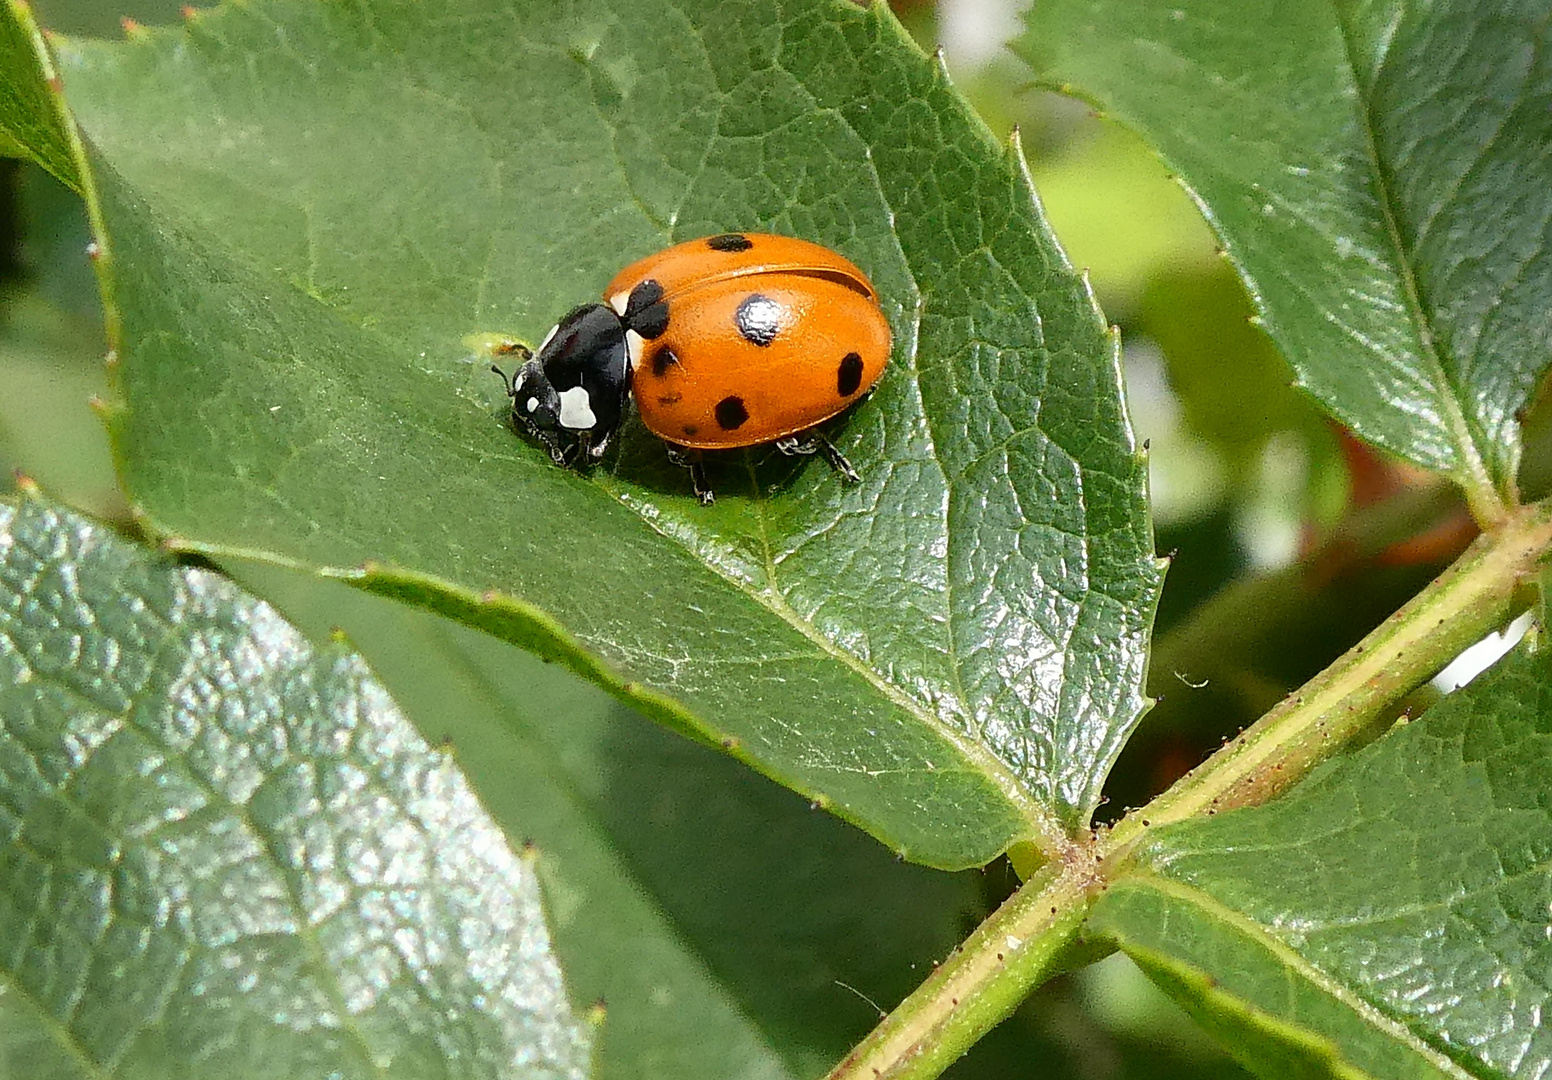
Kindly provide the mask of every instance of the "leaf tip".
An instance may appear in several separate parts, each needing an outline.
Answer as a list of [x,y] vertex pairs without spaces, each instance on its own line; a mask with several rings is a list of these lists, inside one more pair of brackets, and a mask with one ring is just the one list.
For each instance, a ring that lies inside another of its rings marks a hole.
[[587,1009],[584,1018],[585,1023],[591,1027],[598,1028],[602,1026],[606,1018],[607,1006],[605,999],[599,998]]
[[31,476],[17,468],[13,473],[14,482],[18,490],[23,496],[31,498],[41,496],[41,490],[38,484]]
[[1014,124],[1007,138],[1007,146],[1008,154],[1014,157],[1018,163],[1020,172],[1025,174],[1025,182],[1027,187],[1034,191],[1032,179],[1027,177],[1027,163],[1023,152],[1021,129],[1018,124]]

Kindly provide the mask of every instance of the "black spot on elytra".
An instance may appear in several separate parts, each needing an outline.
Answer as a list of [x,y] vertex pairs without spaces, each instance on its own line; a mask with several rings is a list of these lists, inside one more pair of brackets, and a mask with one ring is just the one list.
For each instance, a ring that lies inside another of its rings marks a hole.
[[676,393],[658,396],[657,400],[658,404],[665,406],[671,406],[679,403],[682,399],[682,395]]
[[706,240],[707,246],[713,250],[721,252],[734,253],[742,252],[750,249],[754,244],[743,234],[730,233],[711,237]]
[[652,340],[662,335],[667,329],[669,317],[668,307],[661,284],[652,279],[647,279],[635,286],[630,293],[623,318],[628,328],[635,330],[643,339]]
[[748,420],[749,415],[745,405],[741,398],[734,396],[729,396],[718,402],[713,411],[718,424],[723,430],[735,430]]
[[848,397],[855,393],[860,385],[864,369],[863,361],[858,353],[850,352],[841,360],[837,373],[837,388],[841,397]]
[[738,307],[735,314],[735,323],[740,333],[747,341],[762,347],[768,346],[774,341],[781,326],[782,306],[777,302],[761,294],[755,293],[747,297]]
[[654,351],[651,360],[651,368],[653,375],[660,378],[664,376],[671,367],[676,367],[680,365],[680,360],[670,347],[664,345]]
[[698,427],[694,425],[684,425],[682,428],[683,433],[687,436],[695,436],[698,432]]

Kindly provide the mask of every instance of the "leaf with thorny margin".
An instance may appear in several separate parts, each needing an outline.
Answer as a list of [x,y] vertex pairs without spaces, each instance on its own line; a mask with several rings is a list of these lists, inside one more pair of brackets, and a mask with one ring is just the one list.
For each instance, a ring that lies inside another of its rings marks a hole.
[[32,496],[0,507],[0,965],[5,979],[3,1043],[28,1046],[31,1077],[163,1077],[196,1068],[202,1075],[394,1077],[509,1076],[582,1077],[589,1069],[588,1040],[571,1010],[548,939],[536,878],[481,809],[448,755],[428,748],[356,656],[340,645],[318,651],[268,607],[211,572],[179,567]]
[[[194,15],[184,29],[135,33],[127,43],[60,43],[67,97],[88,137],[104,282],[118,327],[119,408],[112,422],[122,479],[153,527],[194,548],[292,561],[456,616],[574,667],[655,716],[739,755],[920,861],[949,868],[982,863],[1021,840],[1051,848],[1088,820],[1105,773],[1140,713],[1145,647],[1157,587],[1142,463],[1123,413],[1115,342],[1045,226],[1016,146],[999,147],[885,9],[818,0],[677,5],[668,2],[351,4],[266,0]],[[700,508],[658,444],[633,423],[617,453],[588,479],[563,471],[503,426],[501,386],[460,344],[472,332],[512,332],[532,342],[570,305],[594,296],[621,263],[678,239],[759,228],[807,236],[837,247],[872,275],[897,338],[893,364],[873,396],[833,431],[865,479],[847,488],[820,461],[741,451],[714,465],[718,504]]]
[[1141,855],[1141,871],[1112,884],[1093,912],[1092,930],[1112,937],[1251,1065],[1293,1058],[1308,1068],[1321,1061],[1378,1078],[1440,1076],[1536,1080],[1552,1069],[1552,1033],[1542,1021],[1552,984],[1552,652],[1524,648],[1417,720],[1351,757],[1332,762],[1275,803],[1161,829]]
[[1154,143],[1197,196],[1262,312],[1264,323],[1304,384],[1330,412],[1366,439],[1460,482],[1485,520],[1515,499],[1520,412],[1552,352],[1552,184],[1547,183],[1547,147],[1552,144],[1552,56],[1544,46],[1550,12],[1541,0],[1474,0],[1450,4],[1284,0],[1258,5],[1252,18],[1236,0],[1039,0],[1019,49],[1047,81],[1091,99]]

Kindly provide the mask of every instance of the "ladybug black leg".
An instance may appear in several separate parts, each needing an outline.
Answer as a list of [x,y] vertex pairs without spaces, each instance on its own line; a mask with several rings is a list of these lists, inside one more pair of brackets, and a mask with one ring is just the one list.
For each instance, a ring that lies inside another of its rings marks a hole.
[[860,483],[861,478],[847,459],[831,441],[818,431],[810,431],[803,437],[795,435],[776,440],[775,445],[782,453],[789,455],[809,455],[819,452],[825,456],[834,470],[841,475],[844,480],[851,483]]
[[607,449],[612,433],[612,432],[603,436],[597,442],[590,445],[587,456],[593,464],[601,460]]
[[694,491],[702,506],[712,505],[716,497],[708,482],[703,458],[700,452],[669,445],[666,450],[670,462],[678,466],[688,469]]

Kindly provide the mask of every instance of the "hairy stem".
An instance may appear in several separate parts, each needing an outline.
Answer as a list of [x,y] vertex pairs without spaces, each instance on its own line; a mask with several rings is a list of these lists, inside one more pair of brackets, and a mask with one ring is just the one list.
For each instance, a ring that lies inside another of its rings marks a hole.
[[1094,842],[1073,844],[1040,868],[832,1072],[827,1080],[927,1080],[940,1074],[993,1026],[1011,1013],[1032,989],[1070,965],[1085,916],[1099,890],[1151,828],[1185,818],[1265,801],[1373,726],[1405,695],[1473,642],[1502,625],[1527,604],[1528,592],[1520,587],[1536,574],[1552,540],[1552,501],[1521,509],[1474,543],[1454,565],[1352,649],[1147,807],[1132,812]]
[[1552,505],[1542,503],[1521,510],[1478,539],[1454,565],[1355,646],[1146,807],[1128,813],[1100,843],[1109,864],[1119,860],[1153,827],[1190,817],[1263,802],[1288,787],[1380,720],[1398,699],[1438,671],[1460,651],[1507,621],[1528,602],[1520,587],[1533,574],[1552,539]]
[[1094,851],[1090,845],[1075,845],[1058,861],[1046,864],[989,918],[829,1074],[828,1080],[925,1080],[937,1076],[1020,1004],[1030,991],[1063,968],[1063,957],[1075,938],[1098,885]]

